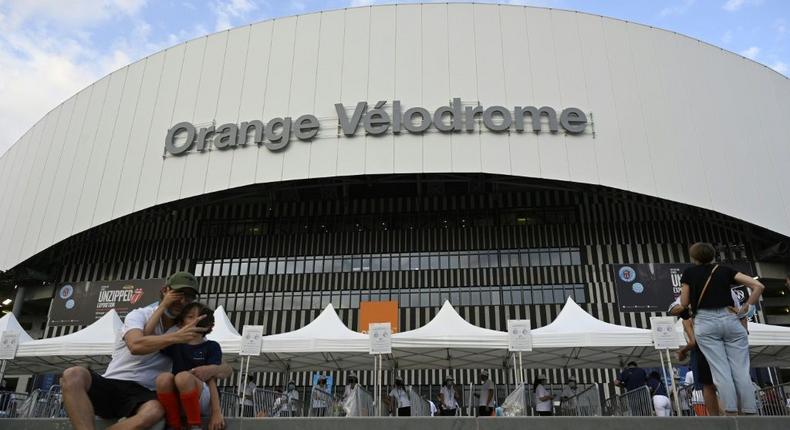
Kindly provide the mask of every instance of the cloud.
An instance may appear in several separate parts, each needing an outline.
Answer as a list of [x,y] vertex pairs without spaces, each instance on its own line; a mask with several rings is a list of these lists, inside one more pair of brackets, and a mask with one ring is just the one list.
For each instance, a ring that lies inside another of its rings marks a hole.
[[784,75],[788,75],[788,72],[790,72],[790,66],[787,64],[781,61],[777,61],[772,65],[770,66],[772,69]]
[[258,5],[254,2],[250,0],[221,0],[219,1],[215,1],[212,6],[216,16],[215,27],[215,31],[220,31],[225,30],[233,26],[233,20],[244,18],[249,14],[259,8]]
[[756,59],[760,52],[760,48],[756,46],[752,46],[748,48],[739,52],[739,54],[747,58],[754,60]]
[[663,9],[659,13],[659,17],[664,17],[676,15],[681,15],[685,14],[688,10],[690,8],[695,4],[695,0],[684,0],[679,4],[669,6]]
[[723,44],[727,45],[728,44],[732,41],[733,35],[732,31],[730,30],[728,30],[723,34],[721,39]]
[[722,9],[729,12],[735,12],[739,10],[743,7],[748,5],[751,6],[757,6],[762,4],[762,0],[728,0],[722,5]]
[[10,0],[0,3],[6,11],[4,22],[9,30],[17,29],[29,23],[40,25],[44,23],[61,28],[73,28],[89,26],[120,16],[132,16],[138,13],[146,4],[147,0],[70,0],[67,5],[61,0]]

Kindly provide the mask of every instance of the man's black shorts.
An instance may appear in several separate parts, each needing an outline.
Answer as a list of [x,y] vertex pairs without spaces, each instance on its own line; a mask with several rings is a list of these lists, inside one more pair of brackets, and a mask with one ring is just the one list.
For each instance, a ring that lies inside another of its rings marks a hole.
[[116,419],[134,415],[138,407],[146,402],[157,398],[156,393],[135,382],[105,378],[91,370],[91,384],[88,392],[88,396],[94,408],[94,414],[106,419]]

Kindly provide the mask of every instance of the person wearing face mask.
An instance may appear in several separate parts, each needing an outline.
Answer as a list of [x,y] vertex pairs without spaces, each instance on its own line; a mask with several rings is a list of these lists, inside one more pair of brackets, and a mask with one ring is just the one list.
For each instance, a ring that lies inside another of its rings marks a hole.
[[439,399],[440,416],[456,416],[459,406],[459,396],[454,387],[454,379],[449,376],[445,378],[444,383],[440,390]]
[[562,391],[560,397],[561,402],[564,403],[571,398],[577,394],[577,384],[575,378],[572,377],[568,379],[568,382]]
[[478,412],[478,416],[490,416],[493,414],[496,397],[495,395],[496,389],[495,385],[489,378],[489,373],[485,370],[480,373],[480,378],[482,382],[479,393],[475,396],[479,398]]
[[327,384],[327,378],[325,375],[321,375],[318,380],[318,384],[313,387],[311,398],[312,417],[321,417],[328,416],[329,408],[329,401],[331,398]]
[[282,394],[279,411],[277,415],[281,417],[291,417],[297,415],[299,399],[299,394],[293,381],[289,381],[284,392]]
[[389,395],[392,400],[391,404],[394,410],[396,416],[411,416],[411,403],[408,391],[406,389],[403,379],[400,377],[395,377],[394,386]]
[[541,374],[536,377],[532,387],[535,398],[536,405],[535,408],[539,416],[553,416],[553,402],[554,396],[546,389],[544,385],[547,379],[544,375]]
[[358,383],[358,379],[357,375],[352,373],[348,376],[345,387],[344,392],[343,399],[344,401],[351,397]]

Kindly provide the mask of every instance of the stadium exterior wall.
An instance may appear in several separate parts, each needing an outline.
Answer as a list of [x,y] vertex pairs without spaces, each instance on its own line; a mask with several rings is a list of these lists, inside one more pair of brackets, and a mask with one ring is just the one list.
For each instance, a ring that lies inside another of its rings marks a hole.
[[[62,103],[33,126],[0,160],[0,269],[5,270],[73,235],[146,208],[199,195],[257,183],[366,174],[452,172],[501,174],[603,185],[713,210],[786,235],[790,234],[790,188],[783,186],[790,157],[785,118],[790,117],[790,80],[769,69],[737,55],[686,37],[641,25],[580,13],[540,8],[471,4],[427,4],[354,8],[271,20],[210,35],[163,50],[106,76]],[[437,132],[344,135],[337,126],[336,102],[352,109],[359,101],[375,102],[400,100],[404,107],[423,107],[432,112],[457,97],[469,105],[495,106],[578,107],[590,120],[583,134],[516,132]],[[176,156],[164,153],[164,140],[173,124],[186,121],[200,127],[313,113],[321,123],[318,136],[307,142],[293,139],[287,147],[276,152],[255,144]]]

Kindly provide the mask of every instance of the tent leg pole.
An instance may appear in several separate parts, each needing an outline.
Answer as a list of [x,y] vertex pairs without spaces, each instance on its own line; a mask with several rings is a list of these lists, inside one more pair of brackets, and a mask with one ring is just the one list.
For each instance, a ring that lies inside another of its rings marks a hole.
[[521,380],[523,384],[525,381],[525,376],[523,364],[523,352],[519,350],[519,371],[521,376]]
[[0,381],[2,381],[5,375],[7,360],[3,358],[2,363],[0,366]]
[[[240,380],[238,386],[246,386],[246,380],[249,373],[249,367],[251,356],[248,356],[245,368],[244,375],[243,379]],[[241,397],[241,416],[244,416],[244,404],[246,396],[246,389],[243,389]]]
[[240,356],[241,360],[240,364],[238,381],[237,386],[237,395],[241,396],[242,392],[242,386],[244,385],[242,381],[243,373],[244,356]]
[[673,395],[677,417],[682,415],[679,401],[678,397],[677,386],[675,382],[674,373],[672,367],[671,357],[670,353],[668,349],[666,349],[667,361],[671,378]]

